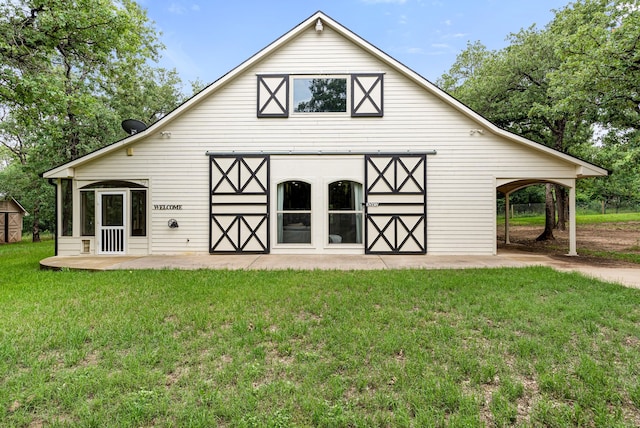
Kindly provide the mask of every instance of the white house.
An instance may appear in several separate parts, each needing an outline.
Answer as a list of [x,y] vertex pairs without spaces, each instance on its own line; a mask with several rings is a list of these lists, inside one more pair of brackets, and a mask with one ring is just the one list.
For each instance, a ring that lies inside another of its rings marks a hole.
[[111,145],[42,174],[57,187],[57,255],[129,255],[201,253],[346,254],[382,253],[443,254],[496,254],[496,189],[507,193],[533,183],[558,183],[570,188],[571,234],[570,254],[575,254],[575,183],[577,178],[607,175],[607,170],[504,131],[324,14],[317,12],[153,125]]

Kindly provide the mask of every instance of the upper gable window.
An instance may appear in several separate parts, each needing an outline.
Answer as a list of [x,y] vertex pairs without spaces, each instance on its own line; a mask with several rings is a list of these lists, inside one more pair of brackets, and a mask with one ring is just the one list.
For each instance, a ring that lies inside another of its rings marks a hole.
[[257,118],[289,118],[291,110],[294,114],[316,113],[339,113],[348,114],[352,117],[383,117],[383,104],[384,94],[383,83],[384,73],[361,73],[357,74],[323,75],[257,74]]
[[323,113],[327,112],[342,113],[347,113],[347,77],[293,77],[293,104],[294,112],[299,113]]

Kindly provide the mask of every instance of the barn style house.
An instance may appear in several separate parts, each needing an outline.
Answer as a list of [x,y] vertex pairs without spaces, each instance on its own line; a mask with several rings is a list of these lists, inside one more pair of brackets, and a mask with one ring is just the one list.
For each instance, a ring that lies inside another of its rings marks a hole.
[[606,170],[501,129],[323,13],[317,12],[148,128],[132,126],[131,136],[42,174],[57,188],[57,226],[56,255],[125,255],[263,253],[280,254],[496,254],[496,190],[507,194],[535,183],[558,183],[570,189],[570,254],[575,254],[575,185],[578,178],[607,175]]

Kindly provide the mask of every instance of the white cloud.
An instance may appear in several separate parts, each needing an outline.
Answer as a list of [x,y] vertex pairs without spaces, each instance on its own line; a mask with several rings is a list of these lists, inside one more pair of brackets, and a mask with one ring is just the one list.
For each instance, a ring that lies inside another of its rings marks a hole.
[[166,47],[163,53],[163,60],[168,63],[168,68],[175,68],[182,71],[185,80],[193,80],[203,75],[203,71],[196,61],[192,58],[180,42],[175,42],[172,40],[166,41]]
[[181,3],[177,2],[172,2],[167,10],[171,13],[177,15],[182,15],[187,13],[190,11],[196,12],[200,11],[200,6],[197,4],[193,4],[189,7],[187,7]]
[[466,33],[452,33],[448,34],[445,34],[440,37],[443,39],[457,39],[466,37],[469,35]]
[[176,3],[171,3],[168,9],[169,12],[173,14],[177,14],[180,15],[185,13],[187,11],[186,10],[183,5]]
[[450,26],[452,25],[452,21],[448,19],[444,21],[444,23],[446,26]]
[[424,54],[424,50],[422,48],[418,47],[407,47],[409,48],[405,48],[405,53],[412,54]]

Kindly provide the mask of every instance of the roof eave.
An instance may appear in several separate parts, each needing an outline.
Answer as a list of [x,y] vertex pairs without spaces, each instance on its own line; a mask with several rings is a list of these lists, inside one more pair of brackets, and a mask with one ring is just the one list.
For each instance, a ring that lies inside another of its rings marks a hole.
[[134,143],[150,135],[161,127],[165,126],[222,87],[246,70],[254,65],[305,30],[309,25],[314,25],[318,18],[329,21],[328,17],[321,12],[317,12],[258,52],[228,72],[182,104],[150,127],[143,131],[119,141],[111,144],[77,159],[58,166],[41,174],[42,178],[68,178],[67,171],[88,162]]
[[487,119],[435,85],[427,79],[354,33],[339,24],[319,11],[304,23],[315,22],[319,17],[325,23],[351,41],[372,54],[382,61],[400,72],[441,100],[493,133],[513,141],[562,159],[576,165],[577,171],[577,177],[584,177],[605,176],[609,174],[607,170],[551,148],[500,128]]
[[442,90],[422,76],[329,17],[319,10],[292,29],[227,73],[185,102],[163,118],[142,132],[126,138],[68,163],[61,165],[42,174],[43,178],[59,178],[64,172],[111,152],[125,147],[147,137],[171,122],[250,68],[310,27],[315,25],[319,18],[324,24],[391,67],[397,70],[441,100],[493,133],[556,157],[560,158],[573,164],[585,174],[579,176],[603,176],[609,174],[606,170],[517,135],[499,128],[487,119]]

